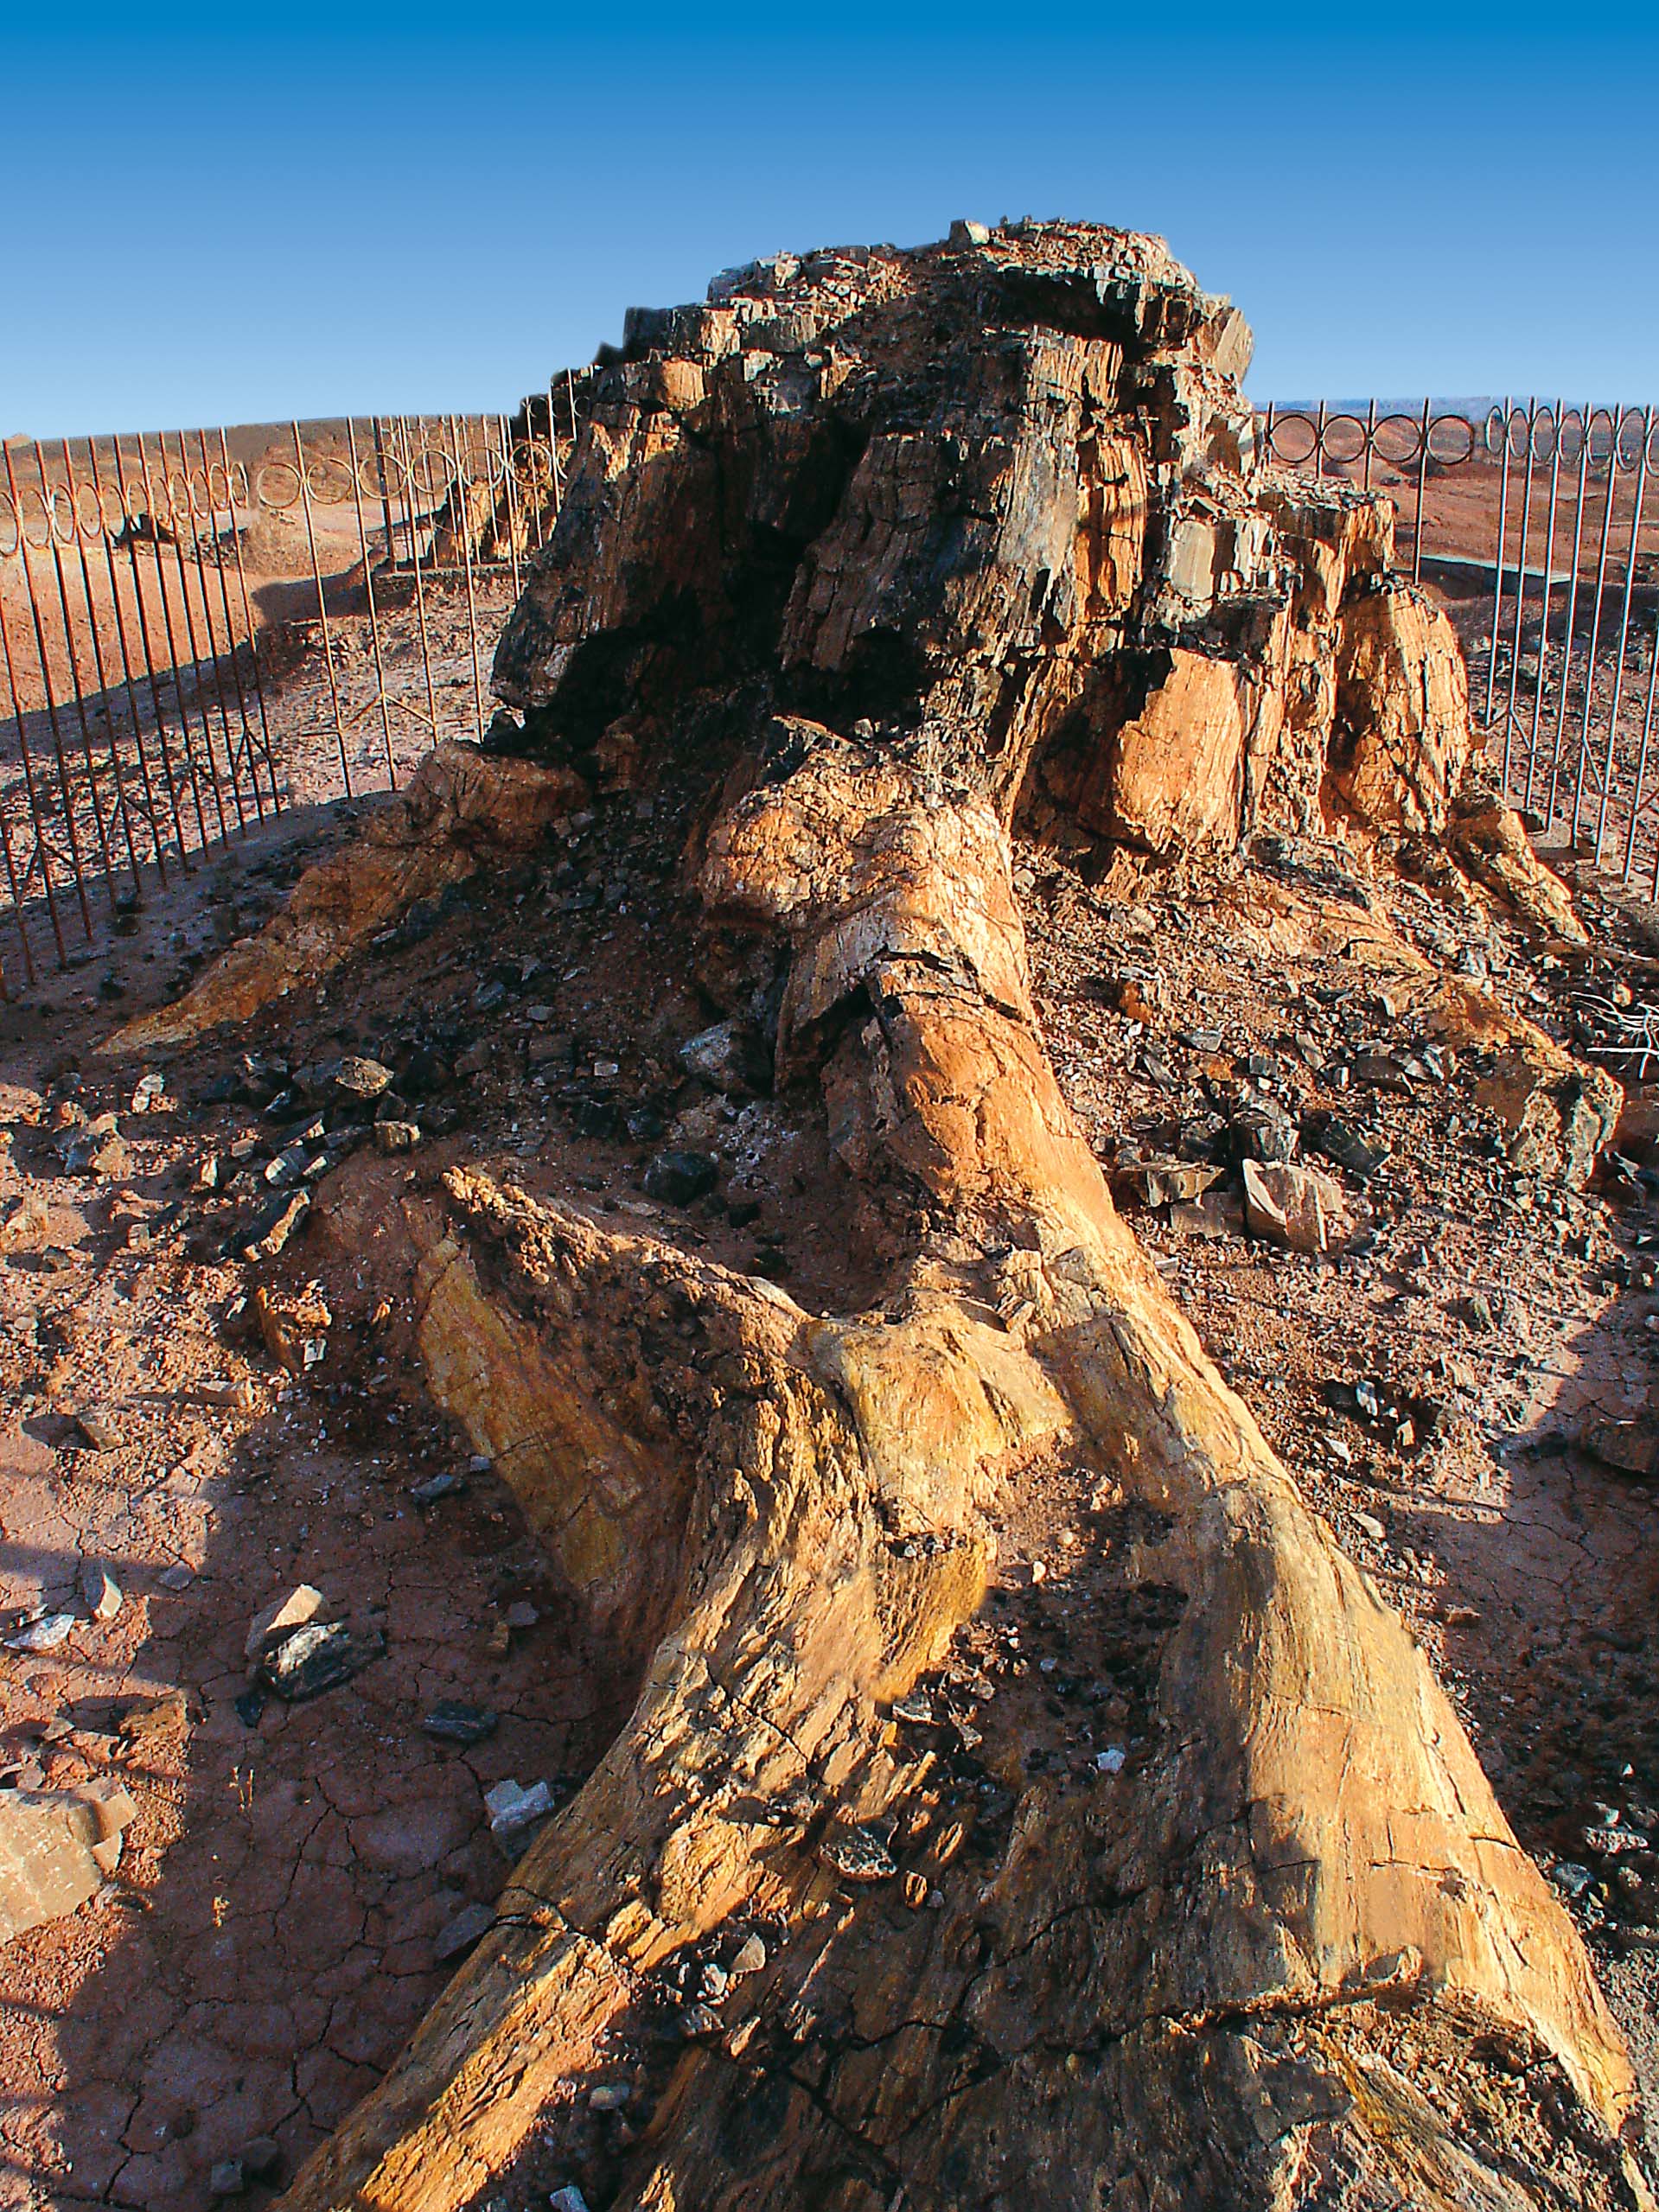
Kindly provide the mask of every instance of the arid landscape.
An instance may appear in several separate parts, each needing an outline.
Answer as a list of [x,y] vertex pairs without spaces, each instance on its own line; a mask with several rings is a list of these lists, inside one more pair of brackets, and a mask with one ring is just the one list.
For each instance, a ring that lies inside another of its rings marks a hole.
[[[397,796],[376,786],[377,715],[354,724],[363,790],[338,798],[329,685],[373,698],[367,580],[341,558],[324,663],[304,583],[247,566],[279,724],[284,811],[209,849],[4,1009],[0,1072],[0,1817],[56,1822],[57,1904],[0,1944],[0,2206],[437,2212],[724,2208],[1647,2207],[1659,2171],[1659,1761],[1653,1742],[1659,1329],[1659,938],[1649,903],[1554,836],[1535,853],[1471,730],[1464,662],[1490,599],[1402,575],[1376,498],[1242,458],[1248,332],[1152,239],[1056,223],[757,265],[632,333],[589,378],[558,527],[519,575],[430,585],[428,661],[453,711],[399,724]],[[415,667],[407,579],[384,573],[373,620]],[[471,649],[496,635],[497,721],[479,749]],[[0,1862],[9,1910],[41,1887]]]

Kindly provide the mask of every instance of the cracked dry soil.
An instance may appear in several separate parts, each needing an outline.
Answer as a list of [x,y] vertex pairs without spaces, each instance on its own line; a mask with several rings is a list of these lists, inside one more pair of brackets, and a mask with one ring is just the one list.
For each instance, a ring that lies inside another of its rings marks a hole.
[[[456,1163],[567,1196],[842,1313],[867,1297],[871,1261],[901,1237],[833,1163],[814,1099],[719,1096],[685,1074],[677,1049],[705,1020],[674,873],[692,802],[672,788],[609,799],[546,859],[450,890],[329,980],[169,1062],[160,1110],[131,1110],[142,1067],[93,1059],[112,1022],[101,961],[10,1012],[0,1073],[0,1207],[16,1216],[0,1274],[0,1599],[8,1613],[73,1604],[82,1560],[104,1563],[123,1589],[121,1610],[42,1654],[0,1650],[0,1753],[9,1782],[118,1775],[139,1807],[117,1874],[86,1907],[0,1950],[0,2207],[205,2207],[214,2163],[269,2134],[289,2175],[387,2066],[446,1977],[437,1950],[463,1908],[495,1900],[524,1838],[492,1838],[483,1792],[507,1777],[567,1793],[590,1769],[632,1704],[629,1656],[585,1648],[510,1495],[424,1394],[407,1279],[368,1227]],[[1594,1879],[1570,1900],[1653,2099],[1659,1857],[1594,1853],[1608,1811],[1650,1837],[1658,1799],[1653,1559],[1659,1490],[1579,1450],[1585,1419],[1644,1413],[1654,1382],[1659,1226],[1651,1178],[1618,1170],[1582,1195],[1515,1177],[1457,1061],[1389,1086],[1337,1087],[1336,1068],[1357,1053],[1412,1055],[1386,997],[1296,947],[1293,888],[1261,861],[1194,871],[1125,905],[1066,854],[1026,844],[1016,857],[1042,1017],[1063,1088],[1108,1169],[1173,1150],[1169,1130],[1223,1123],[1241,1075],[1299,1114],[1337,1107],[1385,1159],[1350,1195],[1369,1218],[1370,1251],[1333,1263],[1249,1241],[1220,1183],[1206,1207],[1142,1209],[1134,1226],[1271,1441],[1434,1660],[1524,1845]],[[992,1598],[895,1723],[917,1775],[903,1893],[859,1900],[795,1941],[900,1944],[948,1896],[957,1909],[1055,1794],[1101,1802],[1153,1751],[1145,1687],[1179,1600],[1128,1571],[1155,1533],[1092,1466],[1055,1457],[1027,1466],[1007,1504]],[[782,1934],[757,1924],[647,1986],[609,2055],[611,2100],[574,2087],[495,2193],[513,2211],[574,2177],[603,2205],[608,2175],[670,2079],[659,2017]],[[354,1050],[384,1060],[431,1133],[411,1154],[341,1151],[284,1253],[250,1264],[233,1235],[296,1126],[280,1105],[286,1070]],[[1500,998],[1570,1040],[1574,991],[1624,973],[1641,921],[1578,886],[1608,960],[1564,966],[1485,915],[1458,923],[1401,882],[1364,889],[1438,958],[1477,958]],[[237,883],[207,874],[114,951],[124,1015],[161,1001],[195,959],[337,834],[319,817],[266,832]],[[257,1608],[300,1582],[385,1651],[349,1680],[303,1704],[251,1700],[244,1639]],[[297,1376],[270,1356],[246,1304],[256,1284],[326,1304],[322,1356]],[[1493,2100],[1493,2126],[1524,2145],[1537,2074],[1459,2069],[1452,2047],[1420,2094]],[[718,1188],[683,1208],[644,1195],[645,1163],[669,1139],[718,1158]],[[60,1125],[112,1111],[127,1157],[111,1175],[67,1173]],[[422,1729],[444,1699],[498,1713],[493,1735],[462,1746]],[[969,1975],[994,1975],[1017,2046],[1020,1967],[986,1936]],[[862,2024],[834,2016],[814,2030],[857,2057]],[[1388,2041],[1387,2005],[1369,2001],[1356,2049]],[[425,1506],[410,1490],[445,1472],[465,1482]]]

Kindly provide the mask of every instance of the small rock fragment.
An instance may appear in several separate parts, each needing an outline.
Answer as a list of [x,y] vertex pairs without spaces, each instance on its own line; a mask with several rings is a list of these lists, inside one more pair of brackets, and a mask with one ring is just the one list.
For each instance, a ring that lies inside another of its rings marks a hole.
[[186,1562],[180,1560],[175,1562],[159,1574],[157,1578],[158,1586],[170,1594],[180,1594],[189,1589],[196,1578],[196,1570]]
[[182,1689],[175,1688],[150,1698],[137,1700],[122,1713],[117,1724],[117,1734],[128,1742],[138,1742],[184,1727],[188,1718],[187,1698]]
[[250,1660],[258,1660],[271,1642],[315,1620],[323,1610],[327,1602],[319,1589],[303,1583],[270,1602],[253,1615],[245,1639],[244,1654]]
[[551,1786],[543,1779],[526,1788],[509,1777],[496,1784],[486,1793],[484,1801],[492,1833],[499,1839],[516,1833],[554,1809]]
[[391,1068],[367,1056],[347,1055],[333,1064],[329,1074],[334,1088],[343,1097],[365,1100],[373,1100],[390,1088],[393,1079]]
[[717,1180],[717,1165],[711,1157],[699,1152],[673,1151],[656,1155],[647,1169],[643,1186],[647,1195],[660,1202],[685,1206],[713,1189]]
[[768,1955],[764,1942],[759,1935],[751,1933],[746,1938],[731,1960],[729,1969],[730,1975],[735,1979],[761,1971],[765,1966]]
[[210,2169],[208,2178],[209,2193],[217,2199],[243,2194],[246,2186],[246,2174],[241,2158],[233,2157],[216,2161]]
[[434,1942],[433,1957],[437,1963],[444,1963],[470,1949],[492,1926],[495,1916],[489,1906],[475,1902],[466,1906],[438,1935]]
[[102,1563],[88,1559],[81,1561],[78,1579],[80,1592],[92,1618],[98,1622],[107,1622],[118,1615],[123,1601],[123,1594],[118,1583]]
[[376,1149],[384,1155],[410,1151],[418,1147],[422,1141],[422,1131],[416,1122],[401,1119],[389,1119],[375,1123],[373,1135]]
[[267,2180],[273,2178],[279,2171],[282,2161],[282,2150],[275,2140],[267,2135],[253,2138],[243,2145],[237,2154],[247,2175],[252,2179]]
[[264,1680],[285,1702],[303,1702],[340,1685],[383,1654],[385,1639],[378,1635],[356,1637],[344,1623],[323,1625],[314,1622],[294,1631],[265,1654],[260,1670]]
[[823,1860],[845,1880],[864,1884],[877,1883],[891,1877],[898,1869],[884,1841],[873,1830],[864,1826],[853,1826],[833,1831],[821,1844],[820,1854]]
[[78,1624],[76,1616],[68,1612],[44,1613],[16,1629],[7,1639],[8,1648],[22,1652],[37,1654],[51,1651],[61,1644]]
[[469,1745],[483,1741],[495,1733],[500,1716],[493,1710],[447,1700],[436,1703],[423,1718],[422,1732],[435,1738]]
[[588,2102],[590,2110],[602,2113],[624,2110],[633,2097],[631,2085],[623,2082],[597,2084],[589,2094]]
[[409,1487],[408,1495],[418,1508],[430,1506],[446,1497],[464,1493],[469,1486],[466,1476],[452,1471],[445,1471]]
[[275,1206],[258,1215],[246,1233],[241,1246],[242,1256],[250,1262],[278,1256],[312,1204],[309,1192],[303,1189],[278,1201]]
[[574,2183],[564,2186],[552,2193],[548,2200],[550,2212],[589,2212],[588,2202],[581,2190]]

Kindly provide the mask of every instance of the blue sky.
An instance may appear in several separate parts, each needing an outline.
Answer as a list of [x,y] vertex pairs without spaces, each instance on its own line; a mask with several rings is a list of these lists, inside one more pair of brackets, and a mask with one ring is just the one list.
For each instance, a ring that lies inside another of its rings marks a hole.
[[715,269],[781,246],[940,237],[954,215],[1072,214],[1158,231],[1209,286],[1233,293],[1256,328],[1258,397],[1506,392],[1659,400],[1659,9],[1395,5],[1371,18],[1333,8],[1088,5],[750,7],[324,7],[300,0],[260,22],[233,8],[54,6],[7,0],[0,20],[10,226],[0,309],[0,430],[40,435],[355,411],[495,409],[618,334],[625,305],[698,297]]

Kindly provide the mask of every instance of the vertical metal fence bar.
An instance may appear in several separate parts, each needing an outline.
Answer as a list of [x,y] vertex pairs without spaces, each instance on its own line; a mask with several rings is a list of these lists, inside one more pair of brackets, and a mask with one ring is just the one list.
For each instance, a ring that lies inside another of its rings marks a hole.
[[[80,573],[81,590],[105,726],[105,738],[115,798],[115,807],[126,849],[136,895],[140,887],[138,861],[124,780],[121,775],[116,734],[114,688],[106,672],[99,621],[95,605],[92,577],[80,520],[80,486],[76,481],[67,438],[60,441],[70,522]],[[83,731],[86,726],[85,702],[81,702]],[[61,563],[58,564],[62,590]],[[99,519],[102,536],[101,506]],[[114,897],[112,876],[110,888]],[[91,775],[89,744],[89,781]]]
[[512,592],[515,602],[520,590],[518,541],[519,521],[514,491],[510,425],[505,415],[497,415],[496,421],[502,462],[501,505],[506,524]]
[[[20,519],[20,546],[34,636],[53,745],[67,835],[70,849],[73,882],[86,938],[90,942],[93,934],[89,906],[48,656],[26,531],[21,528],[22,500],[12,462],[12,449],[3,449],[10,499]],[[35,825],[44,878],[48,845],[45,817],[36,807]],[[51,511],[43,505],[43,520],[49,537],[54,526]],[[31,805],[36,796],[30,784]]]
[[547,389],[548,417],[549,461],[555,520],[555,526],[562,510],[563,483],[558,449],[558,435],[556,413],[554,381],[550,379]]
[[[239,781],[245,768],[258,821],[265,821],[265,806],[260,793],[246,697],[242,680],[236,634],[222,553],[219,544],[212,475],[205,429],[195,433],[201,456],[212,545],[212,564],[217,577],[225,634],[224,660],[228,663],[238,707],[239,734],[232,767],[233,791],[239,791],[238,805],[240,814]],[[225,487],[231,539],[235,541],[236,527],[232,485],[227,469]],[[204,571],[203,583],[204,600],[209,596]]]
[[[137,622],[154,712],[158,750],[174,826],[181,868],[188,874],[191,869],[162,701],[162,692],[137,551],[137,512],[128,493],[124,457],[118,436],[112,443]],[[144,517],[154,532],[154,517],[150,509],[147,489]],[[188,759],[188,736],[185,728],[186,755]],[[184,729],[182,708],[181,726]]]
[[1526,458],[1515,577],[1515,599],[1502,765],[1502,786],[1507,796],[1509,789],[1509,772],[1515,726],[1520,664],[1524,638],[1524,615],[1528,587],[1527,562],[1529,543],[1534,477],[1536,401],[1529,398],[1525,414]]
[[1503,456],[1496,553],[1494,564],[1494,602],[1489,652],[1486,703],[1484,721],[1489,731],[1492,724],[1496,693],[1496,657],[1501,625],[1503,571],[1507,542],[1509,482],[1511,402],[1506,394],[1501,411]]
[[386,542],[386,559],[389,569],[396,565],[396,552],[392,530],[392,519],[381,421],[378,415],[371,418],[372,435],[376,462]]
[[[436,697],[425,602],[424,585],[418,547],[412,530],[409,537],[414,576],[418,628],[432,743],[436,745],[439,736]],[[414,495],[414,475],[412,458],[405,469],[405,513],[412,512]]]
[[[218,434],[231,505],[232,537],[246,632],[251,670],[260,724],[262,746],[274,814],[281,814],[284,806],[274,756],[265,693],[257,627],[246,577],[241,532],[237,524],[235,510],[235,473],[231,462],[226,432],[221,427]],[[252,505],[258,501],[251,480],[247,487]]]
[[[24,715],[5,614],[3,592],[0,590],[0,654],[3,655],[10,698],[16,724],[27,800],[37,850],[41,856],[42,884],[49,921],[61,965],[67,965],[67,954],[51,874],[48,852],[29,752]],[[24,905],[27,886],[26,875],[20,885],[3,811],[0,806],[0,831],[4,831],[3,851],[9,884],[16,914],[26,970],[30,981],[35,980],[35,969],[27,934]],[[22,551],[22,516],[14,500],[19,530],[19,551]]]
[[[1590,736],[1594,700],[1594,685],[1616,492],[1618,443],[1622,425],[1623,408],[1615,408],[1610,419],[1611,434],[1608,456],[1607,488],[1604,501],[1591,631],[1586,660],[1571,835],[1575,846],[1579,837],[1585,779],[1590,765]],[[1592,424],[1586,424],[1586,437],[1590,435]]]
[[478,645],[471,540],[470,501],[467,494],[469,488],[461,453],[460,431],[456,417],[448,418],[449,430],[454,449],[456,493],[463,518],[462,532],[469,634],[475,711],[475,735],[482,740],[484,730],[483,698]]
[[1413,583],[1420,584],[1424,547],[1426,494],[1432,424],[1431,399],[1426,396],[1423,406],[1420,434],[1420,444],[1414,505],[1413,576]]
[[352,798],[353,793],[341,719],[337,678],[316,532],[309,477],[297,419],[291,425],[309,550],[316,588],[335,743],[346,797]]
[[[1613,667],[1613,676],[1601,795],[1594,855],[1598,864],[1603,852],[1614,763],[1618,724],[1622,704],[1641,521],[1645,499],[1652,416],[1650,408],[1642,420],[1642,442],[1633,500],[1625,579]],[[1617,442],[1609,465],[1616,477],[1618,455]],[[1624,872],[1629,873],[1628,846]],[[1636,818],[1632,808],[1631,830]]]
[[[96,438],[88,441],[90,471],[100,521],[100,536],[143,797],[144,812],[151,839],[151,857],[162,889],[167,888],[167,877],[163,838],[144,732],[125,615],[122,604],[114,549],[105,505],[105,487],[99,461]],[[124,530],[126,520],[124,500],[121,503]]]
[[359,545],[363,566],[370,629],[370,638],[386,768],[391,789],[395,791],[398,786],[386,692],[386,674],[383,659],[373,572],[373,562],[365,524],[354,426],[350,417],[347,418],[347,434]]
[[[66,657],[79,730],[97,851],[112,911],[118,898],[114,874],[98,789],[85,685],[70,608],[59,531],[58,494],[49,488],[42,449],[36,440],[34,449],[64,638]],[[68,791],[65,792],[66,812],[72,803]]]
[[1586,400],[1579,411],[1579,447],[1576,482],[1573,543],[1563,638],[1564,655],[1562,674],[1552,749],[1550,787],[1545,818],[1547,823],[1555,819],[1561,757],[1568,707],[1582,552],[1584,513],[1587,494],[1589,455],[1588,433],[1589,404]]
[[[199,830],[200,849],[205,850],[210,840],[201,794],[201,781],[186,699],[183,664],[167,590],[166,566],[162,545],[163,524],[156,512],[156,494],[143,433],[137,437],[140,477],[144,488],[147,514],[156,559],[156,575],[169,659],[171,679]],[[202,716],[204,735],[208,730],[198,688],[197,706]],[[182,578],[182,558],[177,564]],[[224,832],[221,809],[221,837]]]
[[1562,439],[1561,400],[1558,395],[1551,408],[1550,471],[1547,515],[1538,659],[1534,686],[1528,741],[1524,806],[1530,812],[1533,803],[1543,700],[1550,643],[1554,558]]
[[[246,816],[236,778],[229,717],[207,586],[206,569],[182,432],[178,434],[180,469],[196,584],[208,642],[207,666],[218,702],[227,773],[230,778],[232,802],[240,832],[246,830]],[[187,628],[196,678],[198,700],[201,709],[204,743],[222,838],[229,834],[218,759],[214,745],[210,707],[201,674],[202,659],[192,600],[189,572],[185,564],[177,500],[173,496],[169,481],[169,505],[173,513],[175,549]],[[157,443],[164,469],[168,460],[165,436],[158,433]]]

